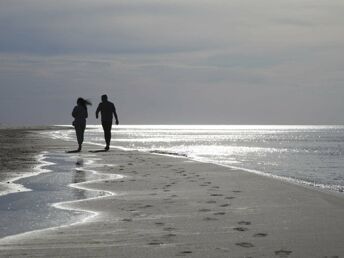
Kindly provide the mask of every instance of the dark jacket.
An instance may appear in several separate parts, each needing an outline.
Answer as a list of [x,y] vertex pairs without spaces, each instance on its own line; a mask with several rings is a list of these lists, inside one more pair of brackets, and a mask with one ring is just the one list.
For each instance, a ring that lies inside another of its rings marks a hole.
[[74,117],[74,121],[73,124],[74,126],[79,125],[85,125],[86,123],[86,119],[88,116],[87,108],[84,107],[80,105],[76,105],[78,106],[75,106],[72,112],[72,116]]
[[97,117],[100,111],[101,115],[101,120],[103,121],[112,122],[114,116],[116,120],[117,123],[118,121],[118,119],[115,106],[112,102],[108,101],[104,102],[101,102],[98,107],[96,111],[96,115]]

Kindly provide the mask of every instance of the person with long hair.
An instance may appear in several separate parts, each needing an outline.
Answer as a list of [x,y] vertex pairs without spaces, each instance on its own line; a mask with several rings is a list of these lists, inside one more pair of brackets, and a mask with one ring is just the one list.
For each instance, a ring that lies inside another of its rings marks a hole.
[[84,133],[86,126],[86,119],[88,116],[87,106],[93,104],[89,101],[80,97],[77,100],[77,104],[74,108],[72,112],[72,116],[74,117],[73,125],[75,129],[78,145],[78,149],[74,152],[80,152],[82,148],[82,144],[84,139]]

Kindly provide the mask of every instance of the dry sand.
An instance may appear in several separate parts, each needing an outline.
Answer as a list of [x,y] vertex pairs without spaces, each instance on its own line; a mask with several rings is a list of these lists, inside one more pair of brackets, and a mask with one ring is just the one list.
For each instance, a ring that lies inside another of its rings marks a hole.
[[[75,225],[37,231],[0,239],[0,257],[7,257],[201,257],[344,257],[344,197],[256,175],[240,170],[234,170],[216,165],[194,162],[184,158],[178,158],[135,152],[126,152],[112,149],[109,153],[96,153],[99,172],[113,174],[124,174],[125,178],[118,180],[106,180],[82,185],[90,188],[117,193],[117,195],[103,198],[74,202],[63,206],[96,212],[99,214],[84,222]],[[84,154],[89,149],[95,149],[91,146],[85,146]],[[63,141],[56,144],[62,151]]]

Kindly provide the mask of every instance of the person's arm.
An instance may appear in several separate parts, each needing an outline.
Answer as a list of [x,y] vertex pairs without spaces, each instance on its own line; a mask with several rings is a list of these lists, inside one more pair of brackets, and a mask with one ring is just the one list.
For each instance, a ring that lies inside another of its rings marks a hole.
[[86,112],[85,116],[86,114],[85,118],[88,118],[88,111],[86,107]]
[[77,115],[77,107],[75,106],[72,112],[72,116],[74,119]]
[[98,107],[95,114],[96,115],[96,119],[98,119],[98,116],[101,109],[101,102],[98,106]]
[[115,105],[113,105],[113,113],[116,121],[116,125],[120,124],[119,123],[118,117],[116,111]]

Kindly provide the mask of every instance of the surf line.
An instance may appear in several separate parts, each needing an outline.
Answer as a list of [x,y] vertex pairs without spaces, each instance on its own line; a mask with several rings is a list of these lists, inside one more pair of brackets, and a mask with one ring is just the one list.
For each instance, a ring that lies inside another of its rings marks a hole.
[[[69,227],[75,225],[84,223],[91,219],[92,219],[101,214],[101,212],[97,212],[92,210],[79,208],[80,207],[73,207],[74,203],[97,199],[106,198],[106,197],[118,195],[116,192],[106,190],[96,189],[89,187],[85,186],[86,184],[100,182],[110,180],[117,180],[125,178],[127,176],[120,174],[112,174],[102,173],[92,169],[86,169],[83,167],[78,167],[74,170],[80,170],[94,174],[101,177],[100,179],[96,179],[77,183],[68,184],[69,187],[86,191],[91,191],[100,193],[100,195],[98,196],[87,198],[69,201],[65,201],[51,204],[54,208],[72,211],[78,211],[88,213],[89,215],[82,219],[78,221],[64,224],[57,226],[33,230],[13,235],[6,236],[0,239],[0,243],[5,243],[22,239],[38,234],[45,231],[55,230],[60,228]],[[12,180],[13,182],[20,179],[39,175],[39,174],[52,172],[52,170],[46,168],[46,167],[57,164],[46,160],[49,156],[54,154],[45,151],[38,155],[37,156],[37,160],[41,163],[35,167],[35,171],[27,175],[18,177]],[[84,163],[87,167],[116,166],[111,164],[106,164],[96,163],[96,160],[102,160],[98,158],[93,158]],[[20,187],[20,192],[28,191],[32,191],[32,189],[27,188],[22,185],[16,184],[16,187]],[[87,155],[88,159],[91,156],[97,156],[95,155]],[[74,158],[78,158],[78,156],[71,156]],[[68,157],[71,157],[69,154]]]
[[6,182],[0,182],[1,185],[5,186],[5,188],[9,188],[7,190],[0,192],[0,199],[2,195],[3,196],[13,193],[25,192],[32,191],[32,189],[28,188],[27,188],[23,185],[16,182],[22,179],[39,175],[39,174],[51,172],[52,171],[44,167],[46,167],[50,166],[55,164],[55,163],[47,161],[46,160],[47,151],[44,151],[39,154],[35,156],[35,158],[38,164],[34,167],[32,172],[28,172],[22,175],[8,179]]
[[[103,177],[99,179],[90,180],[78,183],[72,183],[67,186],[81,190],[97,192],[103,195],[83,199],[61,202],[52,204],[53,207],[66,210],[86,212],[92,214],[79,221],[69,224],[60,226],[55,228],[65,227],[83,223],[99,215],[101,212],[96,212],[91,210],[79,208],[80,207],[73,207],[73,204],[80,202],[97,199],[106,198],[106,197],[118,195],[117,193],[108,190],[104,190],[88,187],[90,186],[84,186],[91,183],[97,183],[109,180],[117,180],[125,178],[127,176],[120,174],[113,174],[101,173],[95,170],[91,169],[86,169],[83,167],[78,167],[74,169],[77,171],[82,171],[89,172],[95,175]],[[110,166],[114,166],[111,164],[102,164],[94,162],[101,159],[94,158],[86,161],[85,165],[91,167]],[[95,154],[91,156],[96,156]]]

